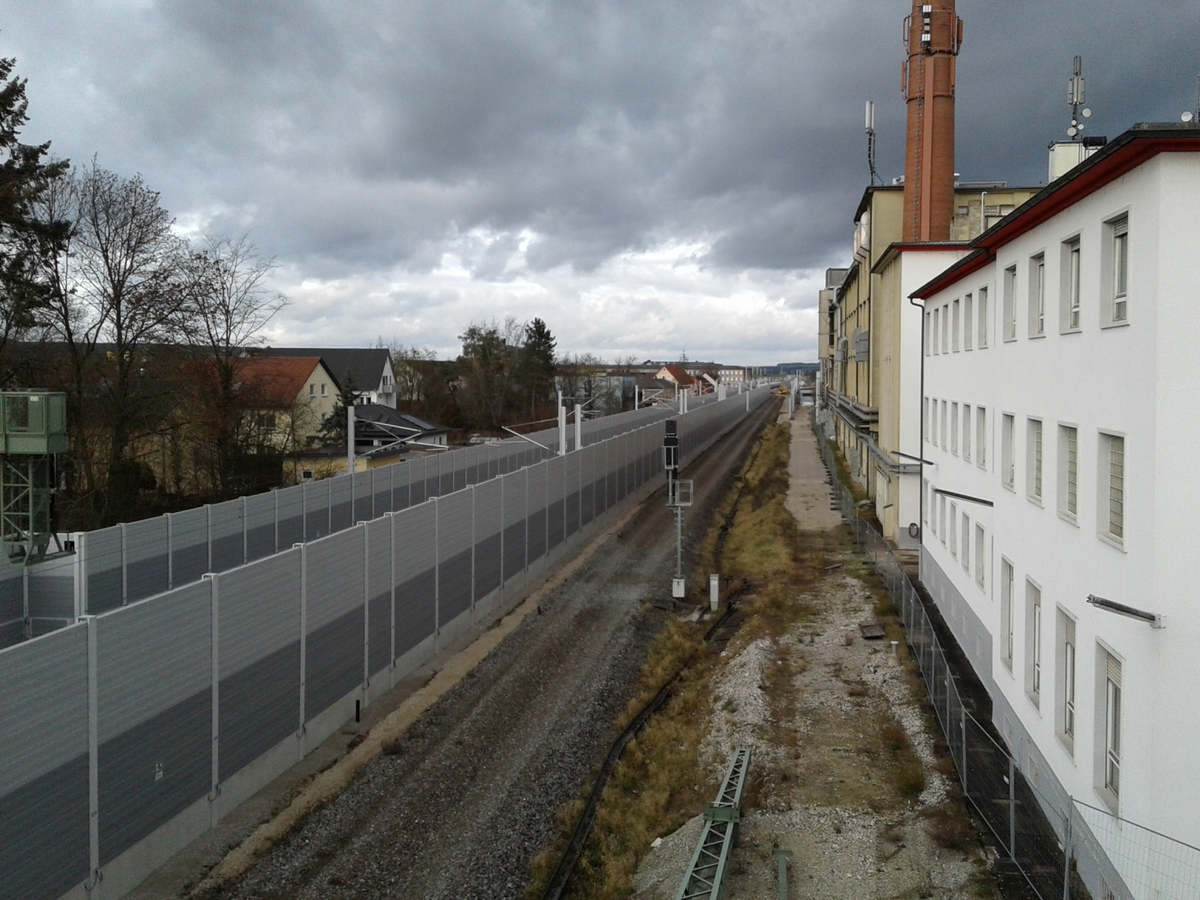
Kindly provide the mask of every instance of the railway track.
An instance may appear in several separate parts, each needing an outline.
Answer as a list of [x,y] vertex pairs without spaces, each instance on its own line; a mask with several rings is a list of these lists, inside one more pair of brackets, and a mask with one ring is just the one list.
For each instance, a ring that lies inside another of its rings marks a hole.
[[[523,897],[529,860],[554,837],[556,810],[573,798],[611,744],[611,725],[634,688],[647,647],[667,614],[642,601],[668,594],[673,563],[673,523],[661,490],[650,496],[622,530],[608,537],[592,556],[464,680],[447,694],[390,752],[374,760],[345,792],[312,815],[233,886],[205,895],[216,900],[264,900],[268,898],[384,898],[466,900]],[[774,418],[778,400],[764,404],[686,468],[699,490],[686,524],[686,537],[700,537],[763,425]]]

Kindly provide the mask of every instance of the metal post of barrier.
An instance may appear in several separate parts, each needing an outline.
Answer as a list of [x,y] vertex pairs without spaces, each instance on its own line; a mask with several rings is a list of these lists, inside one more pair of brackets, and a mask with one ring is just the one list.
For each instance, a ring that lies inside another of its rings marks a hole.
[[1011,755],[1008,759],[1009,812],[1009,853],[1010,861],[1016,862],[1016,783],[1015,762]]

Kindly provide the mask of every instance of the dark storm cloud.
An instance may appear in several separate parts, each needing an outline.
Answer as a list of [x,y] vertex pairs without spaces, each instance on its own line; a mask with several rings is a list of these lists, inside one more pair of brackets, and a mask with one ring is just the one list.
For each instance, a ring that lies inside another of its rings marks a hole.
[[[53,139],[55,152],[83,161],[98,153],[101,164],[126,174],[141,171],[174,214],[215,231],[246,231],[297,279],[363,278],[399,268],[415,274],[435,272],[451,252],[477,281],[502,286],[512,279],[514,254],[531,273],[568,269],[590,277],[623,255],[675,243],[698,246],[704,271],[796,270],[846,264],[855,206],[867,181],[863,101],[876,101],[880,174],[888,181],[902,169],[905,108],[900,93],[901,21],[911,7],[905,0],[410,0],[258,0],[106,0],[45,0],[8,8],[0,48],[29,80],[32,140]],[[1045,180],[1045,147],[1066,125],[1065,85],[1073,54],[1084,55],[1093,132],[1114,136],[1136,121],[1171,119],[1195,103],[1195,3],[1130,4],[1127,0],[959,0],[967,37],[958,63],[958,168],[964,179]],[[440,288],[416,292],[426,303],[449,302]]]

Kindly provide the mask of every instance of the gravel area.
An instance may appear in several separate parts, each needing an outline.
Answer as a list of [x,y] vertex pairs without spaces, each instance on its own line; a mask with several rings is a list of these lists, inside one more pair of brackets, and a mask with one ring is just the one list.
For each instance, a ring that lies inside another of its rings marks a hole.
[[[832,570],[808,593],[796,596],[818,612],[782,636],[730,643],[726,662],[713,680],[710,725],[701,751],[710,771],[719,779],[735,745],[752,747],[751,777],[756,801],[743,805],[738,843],[732,855],[724,895],[745,900],[774,900],[778,897],[776,849],[792,852],[788,870],[789,898],[805,900],[867,900],[873,898],[975,898],[982,865],[980,853],[944,849],[931,837],[926,816],[949,796],[950,784],[935,768],[934,738],[888,642],[862,640],[857,623],[873,620],[873,599],[861,581],[844,573],[857,563],[849,548],[841,555],[842,568]],[[818,532],[828,527],[829,485],[810,433],[802,422],[793,422],[790,505],[803,531]],[[697,816],[649,850],[637,873],[635,900],[671,900],[677,891],[700,834],[702,819]],[[914,801],[901,800],[888,777],[888,759],[880,738],[881,727],[890,720],[901,725],[925,771],[925,788]],[[789,702],[764,690],[771,666],[790,665]]]
[[[633,689],[648,645],[666,615],[643,601],[669,595],[675,533],[660,494],[652,496],[637,515],[570,578],[408,732],[392,752],[376,758],[342,794],[319,809],[232,886],[206,896],[223,900],[258,900],[262,898],[382,898],[467,900],[523,897],[530,860],[554,836],[557,809],[577,796],[614,736],[612,725]],[[709,507],[748,448],[751,428],[744,428],[694,465],[699,501],[688,515],[688,526],[698,532],[707,524]]]

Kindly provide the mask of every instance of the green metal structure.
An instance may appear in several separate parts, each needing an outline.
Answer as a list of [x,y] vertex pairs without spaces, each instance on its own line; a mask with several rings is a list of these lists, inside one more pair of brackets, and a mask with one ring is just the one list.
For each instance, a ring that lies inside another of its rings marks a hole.
[[716,801],[708,805],[704,813],[704,824],[701,835],[679,890],[675,896],[676,900],[721,900],[723,883],[740,818],[740,802],[747,778],[751,755],[749,747],[737,747],[728,767]]
[[51,497],[55,487],[55,456],[67,449],[66,412],[66,394],[37,390],[0,393],[0,538],[9,563],[27,565],[63,553],[61,546],[55,554],[48,553],[50,542],[55,539]]

